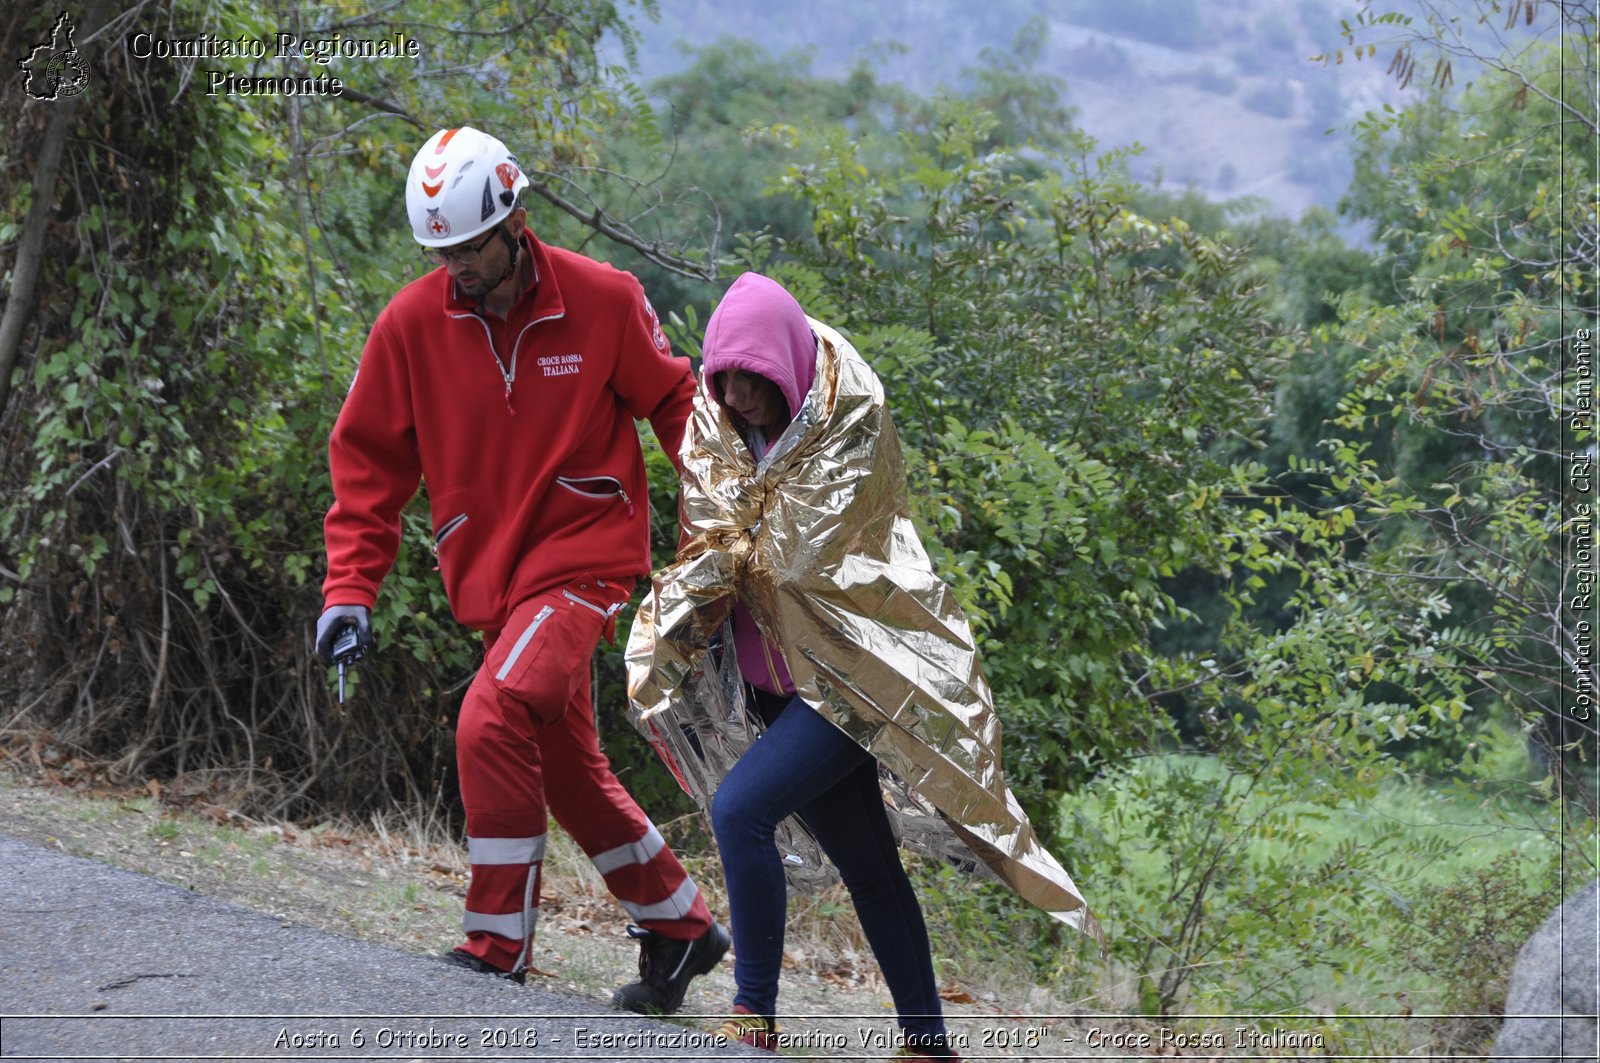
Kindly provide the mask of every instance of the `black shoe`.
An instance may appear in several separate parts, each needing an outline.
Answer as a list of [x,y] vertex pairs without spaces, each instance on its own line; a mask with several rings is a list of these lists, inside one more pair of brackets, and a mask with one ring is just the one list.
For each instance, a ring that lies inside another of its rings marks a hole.
[[526,972],[511,972],[498,968],[462,949],[458,948],[437,957],[446,963],[479,973],[492,975],[498,978],[525,985]]
[[613,994],[612,1002],[615,1007],[641,1014],[665,1015],[673,1013],[682,1004],[689,983],[693,977],[709,973],[729,949],[730,939],[726,930],[714,922],[700,938],[689,940],[671,939],[632,925],[627,928],[628,935],[640,942],[639,981],[621,987]]

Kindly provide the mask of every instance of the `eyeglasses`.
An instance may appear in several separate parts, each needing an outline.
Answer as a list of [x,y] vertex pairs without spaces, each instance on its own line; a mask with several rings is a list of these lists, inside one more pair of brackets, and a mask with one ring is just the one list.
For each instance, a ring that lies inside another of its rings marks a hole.
[[466,245],[456,248],[445,249],[433,248],[421,248],[424,257],[441,266],[446,265],[453,261],[460,265],[465,266],[476,264],[480,259],[482,251],[494,238],[499,229],[493,229],[476,245]]

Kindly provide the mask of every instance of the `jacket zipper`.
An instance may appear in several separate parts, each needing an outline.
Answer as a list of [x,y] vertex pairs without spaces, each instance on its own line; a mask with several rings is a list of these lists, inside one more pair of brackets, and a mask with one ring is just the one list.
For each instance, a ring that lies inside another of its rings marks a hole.
[[515,381],[521,341],[529,329],[543,322],[562,318],[565,313],[549,314],[530,321],[520,330],[514,343],[509,368],[496,349],[492,332],[488,324],[479,314],[469,312],[450,314],[455,319],[468,318],[476,320],[484,329],[488,346],[504,384],[504,397],[508,413],[513,416],[517,415],[512,402],[512,388]]
[[607,609],[603,609],[584,599],[569,590],[563,590],[564,597],[571,602],[585,607],[595,612],[607,620],[622,608],[625,603],[618,603]]
[[441,546],[447,538],[455,533],[468,520],[468,514],[462,513],[445,522],[434,535],[430,548],[432,553],[436,560],[433,570],[439,572],[441,567],[438,560]]
[[433,542],[432,551],[436,557],[444,541],[458,530],[468,519],[468,514],[462,513],[450,519],[441,526],[435,535]]
[[[600,499],[607,499],[619,496],[626,506],[628,516],[634,516],[635,509],[630,497],[619,480],[610,476],[570,477],[556,476],[556,482],[568,490],[585,497]],[[578,484],[601,483],[612,485],[613,491],[589,491]]]

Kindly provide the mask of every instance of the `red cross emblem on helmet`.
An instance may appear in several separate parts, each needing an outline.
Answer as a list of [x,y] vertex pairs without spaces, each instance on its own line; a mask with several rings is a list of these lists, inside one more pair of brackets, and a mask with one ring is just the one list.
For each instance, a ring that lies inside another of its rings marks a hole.
[[426,229],[429,235],[436,238],[447,236],[450,232],[449,222],[440,214],[439,208],[429,208],[427,212]]

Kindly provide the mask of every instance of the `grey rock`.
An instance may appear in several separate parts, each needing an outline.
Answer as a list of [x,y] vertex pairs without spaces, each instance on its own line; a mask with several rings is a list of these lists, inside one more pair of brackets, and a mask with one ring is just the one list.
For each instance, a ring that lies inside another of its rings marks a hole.
[[1539,927],[1520,950],[1512,972],[1505,1010],[1506,1020],[1493,1048],[1493,1058],[1511,1063],[1533,1063],[1600,1059],[1600,1032],[1597,1028],[1597,989],[1600,985],[1600,910],[1596,910],[1600,886],[1599,879],[1571,896]]

